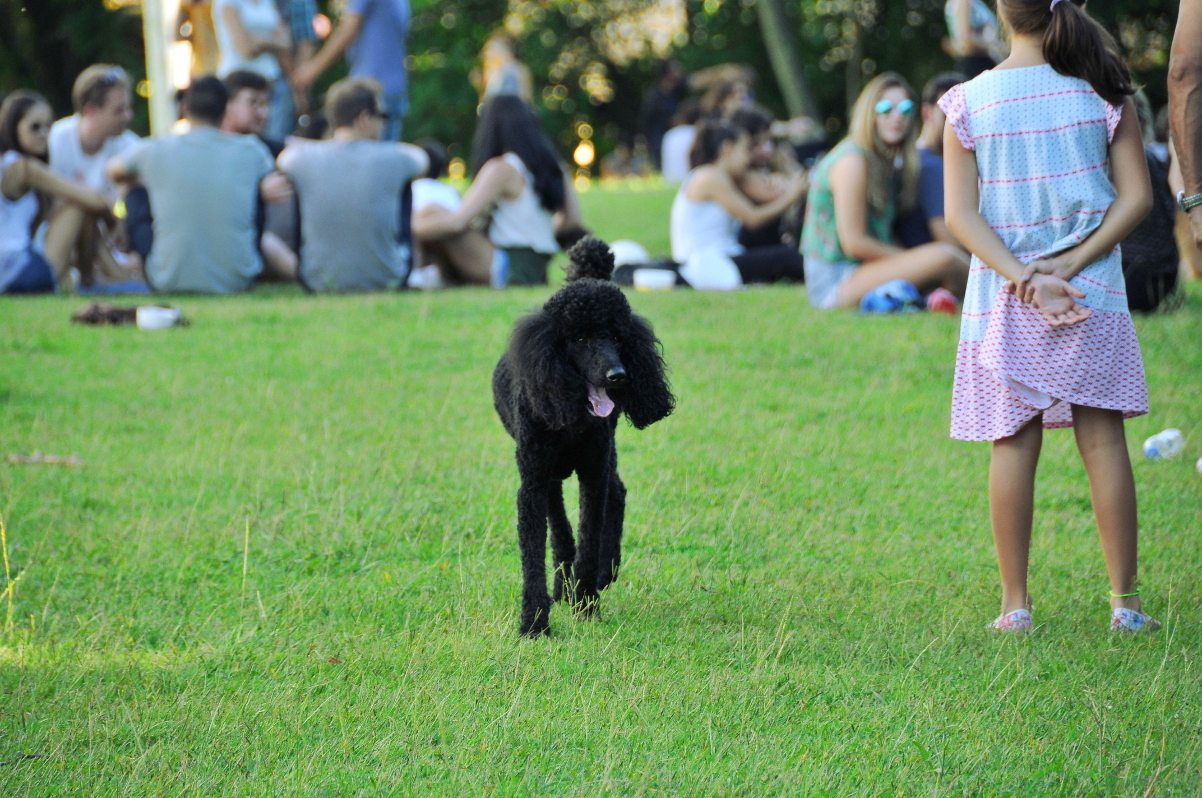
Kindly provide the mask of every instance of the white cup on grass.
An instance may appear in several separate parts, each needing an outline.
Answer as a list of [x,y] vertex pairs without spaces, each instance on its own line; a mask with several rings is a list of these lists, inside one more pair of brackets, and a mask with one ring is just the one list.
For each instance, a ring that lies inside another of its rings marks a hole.
[[643,268],[634,270],[632,278],[634,287],[640,291],[668,291],[676,286],[676,272],[664,269]]
[[181,316],[180,308],[166,308],[155,306],[138,306],[136,313],[136,323],[139,329],[151,331],[166,329],[177,324]]

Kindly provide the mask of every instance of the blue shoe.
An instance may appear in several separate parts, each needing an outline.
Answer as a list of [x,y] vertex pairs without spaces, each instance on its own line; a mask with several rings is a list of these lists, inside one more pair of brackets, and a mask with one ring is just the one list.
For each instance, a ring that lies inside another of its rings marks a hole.
[[917,288],[906,280],[896,278],[881,285],[866,294],[860,302],[860,311],[866,313],[889,313],[917,311],[922,305],[922,298]]

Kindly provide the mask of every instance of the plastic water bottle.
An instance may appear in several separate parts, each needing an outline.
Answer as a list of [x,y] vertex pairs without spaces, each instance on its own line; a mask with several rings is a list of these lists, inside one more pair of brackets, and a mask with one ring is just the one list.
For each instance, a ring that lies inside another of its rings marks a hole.
[[1181,454],[1184,450],[1185,442],[1183,434],[1178,429],[1167,429],[1146,440],[1143,446],[1144,455],[1150,460],[1157,461],[1171,459]]

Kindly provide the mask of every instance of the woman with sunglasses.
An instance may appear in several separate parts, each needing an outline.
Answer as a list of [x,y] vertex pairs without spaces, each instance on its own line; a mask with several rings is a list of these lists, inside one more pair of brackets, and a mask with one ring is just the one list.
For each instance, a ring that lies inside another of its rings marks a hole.
[[852,110],[849,135],[821,161],[812,174],[801,244],[810,303],[821,309],[857,307],[866,293],[895,278],[909,281],[925,294],[942,288],[962,300],[968,274],[968,260],[958,249],[943,243],[932,243],[906,250],[892,243],[892,228],[898,205],[909,208],[915,201],[919,164],[916,141],[919,129],[914,93],[902,76],[885,72],[866,85]]
[[[49,132],[53,118],[51,107],[40,94],[19,89],[9,94],[0,105],[0,293],[32,293],[51,292],[70,266],[73,253],[95,232],[96,225],[87,223],[98,216],[113,220],[106,199],[98,192],[65,180],[52,173],[47,165]],[[63,207],[48,224],[42,252],[35,247],[33,232],[46,214],[47,203],[55,198],[63,201]]]

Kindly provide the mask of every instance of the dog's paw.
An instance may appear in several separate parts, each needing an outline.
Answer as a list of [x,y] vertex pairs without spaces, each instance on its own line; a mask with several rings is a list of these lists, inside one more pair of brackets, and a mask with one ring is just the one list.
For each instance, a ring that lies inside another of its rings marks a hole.
[[536,638],[550,635],[549,620],[550,609],[549,603],[545,606],[540,606],[533,608],[523,608],[522,616],[519,631],[521,637]]
[[598,591],[603,590],[618,579],[619,571],[616,566],[612,570],[607,568],[603,568],[598,575]]

